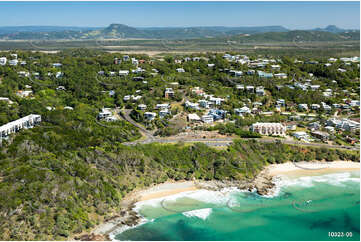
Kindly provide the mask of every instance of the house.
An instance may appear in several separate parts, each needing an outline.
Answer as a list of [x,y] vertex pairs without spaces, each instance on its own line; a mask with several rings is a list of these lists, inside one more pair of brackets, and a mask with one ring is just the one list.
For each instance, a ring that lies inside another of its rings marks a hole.
[[286,79],[287,78],[287,74],[285,73],[278,73],[274,74],[275,77],[279,79]]
[[265,95],[265,91],[263,86],[260,86],[256,87],[256,94],[260,96],[264,96]]
[[320,87],[320,85],[311,85],[309,86],[312,91],[315,91],[319,89]]
[[261,71],[257,71],[258,76],[261,78],[272,78],[273,76],[273,74],[272,73],[268,73]]
[[340,68],[337,69],[337,70],[342,73],[347,72],[347,70]]
[[108,117],[112,116],[112,113],[110,108],[102,108],[102,111],[98,113],[98,119],[106,119],[104,118]]
[[185,107],[191,108],[194,109],[199,109],[199,104],[197,103],[193,103],[187,100],[185,103]]
[[165,109],[161,109],[159,112],[159,117],[162,118],[163,118],[169,114],[170,114],[170,112],[167,108]]
[[322,106],[325,112],[326,111],[331,111],[332,110],[331,106],[327,105],[326,103],[322,102]]
[[143,81],[144,79],[144,77],[133,77],[132,79],[135,81]]
[[30,114],[30,115],[24,117],[11,122],[5,124],[1,126],[0,127],[0,139],[1,141],[4,137],[5,139],[12,133],[14,133],[19,131],[22,129],[33,128],[35,125],[40,123],[41,121],[41,115],[34,114]]
[[299,104],[298,106],[299,110],[303,111],[307,111],[308,109],[308,105],[306,104]]
[[0,57],[0,65],[2,66],[6,65],[7,61],[7,58],[5,57]]
[[261,102],[254,102],[251,104],[255,107],[258,107],[263,105],[263,103]]
[[5,97],[0,97],[0,102],[3,101],[4,102],[8,102],[8,104],[13,104],[13,100],[12,102],[9,98]]
[[146,112],[144,113],[144,117],[147,121],[151,121],[155,119],[156,115],[156,113],[152,112]]
[[328,132],[333,133],[335,132],[335,128],[331,126],[326,126],[325,128]]
[[330,118],[332,119],[327,120],[326,122],[327,126],[331,126],[336,128],[337,129],[345,130],[350,131],[352,131],[360,129],[360,123],[359,123],[355,121],[344,118],[342,119]]
[[119,65],[117,64],[121,64],[122,60],[117,58],[114,58],[114,64]]
[[129,70],[119,70],[119,76],[125,76],[129,75]]
[[61,67],[63,65],[60,63],[53,63],[52,66],[55,67]]
[[194,93],[200,96],[204,95],[204,93],[203,89],[202,89],[199,87],[195,87],[191,90],[192,92],[193,93]]
[[313,122],[308,125],[308,128],[311,130],[319,130],[321,127],[320,123],[316,121],[317,122]]
[[198,102],[201,107],[205,108],[209,108],[209,102],[206,100],[199,100]]
[[285,100],[283,99],[279,99],[276,101],[277,105],[284,106],[285,106]]
[[60,78],[63,77],[64,74],[61,72],[57,72],[55,76],[56,78]]
[[123,61],[129,61],[130,57],[127,55],[123,55]]
[[73,110],[73,107],[67,106],[66,107],[65,105],[64,110]]
[[32,93],[33,95],[33,91],[29,90],[20,90],[15,94],[18,96],[23,97],[27,97],[31,95]]
[[250,114],[251,112],[250,108],[249,108],[245,106],[241,108],[238,108],[234,109],[235,114],[239,116],[242,116],[246,114]]
[[16,59],[12,59],[14,60],[9,60],[9,65],[13,66],[17,66],[17,65],[19,61]]
[[236,77],[242,76],[243,72],[242,71],[230,70],[230,72],[228,72]]
[[201,119],[202,119],[202,122],[207,123],[213,123],[214,119],[213,121],[213,116],[211,115],[203,115]]
[[245,88],[243,84],[237,84],[236,87],[237,90],[242,90],[242,92]]
[[131,96],[129,95],[127,95],[123,97],[123,101],[129,101],[131,98]]
[[184,73],[186,71],[182,68],[178,68],[175,70],[179,73]]
[[138,106],[138,110],[146,110],[147,106],[148,105],[143,104],[139,104]]
[[286,127],[280,123],[260,123],[259,122],[252,124],[251,129],[254,132],[258,133],[262,135],[272,135],[285,136],[286,134]]
[[320,105],[318,104],[311,104],[311,108],[312,110],[316,110],[320,109]]
[[360,106],[360,101],[358,100],[351,100],[349,104],[351,107]]
[[175,97],[174,96],[174,92],[172,88],[166,88],[165,93],[165,98]]
[[271,65],[271,69],[276,70],[278,70],[282,67],[279,65]]
[[247,75],[254,75],[255,74],[255,70],[248,70],[247,73]]
[[223,110],[215,109],[211,109],[208,114],[209,115],[213,116],[213,120],[215,121],[217,120],[224,119],[226,115],[227,112]]
[[132,70],[132,73],[136,73],[137,74],[141,73],[146,72],[146,70],[139,67],[134,70]]
[[207,67],[212,68],[216,65],[214,64],[207,64]]
[[170,104],[166,103],[164,104],[158,104],[156,105],[156,109],[163,110],[161,109],[166,109],[170,108]]
[[29,72],[21,71],[17,73],[19,74],[17,75],[24,77],[29,77],[30,75],[30,73]]
[[317,131],[313,131],[315,132],[311,132],[311,134],[312,136],[322,140],[324,141],[329,140],[330,136],[327,132]]
[[134,65],[138,65],[139,63],[139,61],[135,58],[131,58],[132,64]]
[[187,120],[189,121],[187,122],[200,122],[201,120],[201,119],[197,114],[193,113],[194,114],[188,114]]
[[209,102],[215,105],[221,105],[222,103],[223,101],[224,103],[224,99],[216,97],[212,97],[212,96],[209,98]]
[[55,89],[57,90],[61,90],[65,91],[67,89],[63,86],[59,86]]
[[246,91],[249,92],[254,92],[254,86],[246,86]]
[[309,136],[306,132],[301,131],[299,132],[295,132],[291,134],[297,139],[302,140],[308,140]]

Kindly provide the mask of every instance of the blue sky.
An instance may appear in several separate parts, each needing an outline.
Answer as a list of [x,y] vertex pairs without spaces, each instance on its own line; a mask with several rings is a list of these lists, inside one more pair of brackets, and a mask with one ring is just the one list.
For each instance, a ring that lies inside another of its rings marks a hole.
[[119,23],[137,27],[196,26],[255,26],[280,25],[292,29],[307,29],[317,27],[324,27],[332,24],[344,28],[360,28],[360,2],[354,2],[0,2],[0,26],[26,26],[31,25],[66,26],[87,26],[98,27],[107,26],[112,23]]

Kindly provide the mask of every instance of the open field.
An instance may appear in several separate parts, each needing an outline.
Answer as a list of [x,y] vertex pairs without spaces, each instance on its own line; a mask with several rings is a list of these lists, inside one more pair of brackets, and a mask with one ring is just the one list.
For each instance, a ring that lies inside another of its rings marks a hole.
[[67,40],[45,41],[29,40],[25,41],[13,40],[9,41],[5,40],[0,41],[0,50],[11,50],[18,49],[27,50],[52,52],[60,50],[76,48],[87,48],[119,53],[140,53],[152,55],[160,55],[163,53],[169,53],[178,54],[194,52],[219,52],[240,51],[246,54],[258,53],[259,54],[272,54],[283,55],[281,54],[314,56],[317,50],[317,56],[330,56],[359,55],[359,51],[360,45],[359,41],[327,42],[275,42],[263,43],[253,42],[245,43],[234,41],[226,41],[218,39],[182,40],[130,39],[120,39],[118,40]]

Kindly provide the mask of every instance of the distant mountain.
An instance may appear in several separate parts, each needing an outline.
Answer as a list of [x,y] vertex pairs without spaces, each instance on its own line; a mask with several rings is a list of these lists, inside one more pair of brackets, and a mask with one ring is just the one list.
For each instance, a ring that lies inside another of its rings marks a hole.
[[312,30],[315,31],[322,31],[334,33],[339,33],[351,31],[360,31],[358,30],[354,30],[348,29],[350,30],[340,28],[335,25],[328,25],[327,27],[323,28],[316,28]]
[[254,33],[273,32],[284,32],[289,30],[281,26],[272,26],[250,27],[224,27],[220,26],[210,27],[150,27],[136,28],[121,24],[111,24],[110,26],[101,30],[97,30],[89,32],[87,36],[91,38],[92,37],[113,38],[141,38],[164,39],[187,39],[192,38],[213,37],[229,35],[240,34]]
[[86,31],[98,29],[102,28],[100,27],[83,27],[63,26],[7,26],[3,27],[0,27],[0,34],[13,34],[17,32],[31,32],[35,33],[40,32],[52,32],[71,31]]
[[[308,42],[336,41],[353,40],[360,40],[360,32],[339,33],[339,34],[323,31],[293,30],[295,31],[281,32],[272,32],[251,34],[241,35],[236,35],[229,37],[218,37],[219,41],[223,41],[231,43],[233,42],[238,43],[259,43],[282,42],[294,42],[296,45]],[[207,41],[205,38],[203,41]]]
[[81,40],[104,39],[184,39],[221,38],[241,38],[242,40],[255,41],[293,41],[297,38],[297,41],[320,41],[355,40],[359,40],[359,31],[347,31],[339,28],[333,25],[328,26],[324,29],[304,30],[299,30],[293,31],[281,26],[238,27],[211,26],[203,27],[144,27],[138,28],[132,27],[122,24],[112,24],[105,28],[83,27],[65,27],[43,26],[4,27],[0,27],[0,39],[11,40],[42,40],[77,39]]

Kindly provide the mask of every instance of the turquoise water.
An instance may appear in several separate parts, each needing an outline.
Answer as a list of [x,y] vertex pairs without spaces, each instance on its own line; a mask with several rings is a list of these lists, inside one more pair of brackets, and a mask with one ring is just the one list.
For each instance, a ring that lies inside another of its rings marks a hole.
[[[273,197],[262,197],[252,192],[242,192],[235,189],[222,192],[215,192],[203,190],[188,192],[156,200],[147,201],[139,204],[137,208],[140,214],[146,218],[147,222],[134,228],[115,234],[115,240],[199,240],[242,240],[265,240],[269,241],[280,240],[286,241],[299,240],[343,240],[360,241],[360,185],[359,181],[360,173],[356,171],[321,174],[309,176],[285,177],[279,181],[278,189]],[[343,232],[332,235],[339,235],[339,237],[331,237],[328,232]]]

